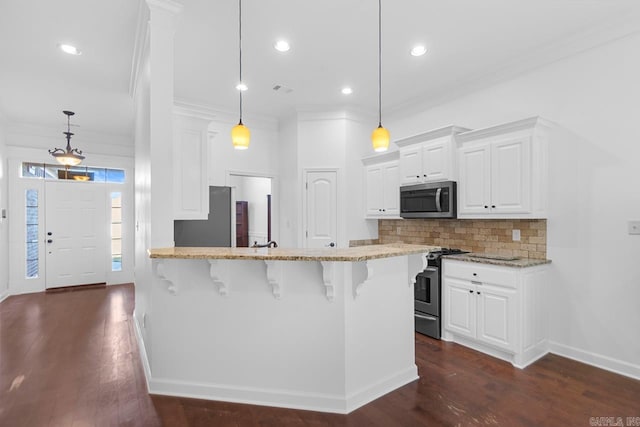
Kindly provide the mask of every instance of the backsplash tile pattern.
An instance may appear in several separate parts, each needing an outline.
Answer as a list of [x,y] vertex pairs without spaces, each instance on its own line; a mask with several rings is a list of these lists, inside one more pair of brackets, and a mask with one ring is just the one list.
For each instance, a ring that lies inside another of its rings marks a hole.
[[[378,225],[379,238],[377,243],[384,244],[398,242],[435,245],[444,247],[459,248],[467,251],[537,259],[546,259],[546,219],[473,220],[469,219],[444,220],[430,219],[412,219],[410,220],[379,220]],[[520,229],[521,241],[512,241],[512,229]]]

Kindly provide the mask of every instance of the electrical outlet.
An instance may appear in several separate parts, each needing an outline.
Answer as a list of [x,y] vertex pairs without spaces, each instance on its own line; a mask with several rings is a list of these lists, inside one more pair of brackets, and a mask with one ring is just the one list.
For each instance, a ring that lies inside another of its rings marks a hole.
[[521,233],[519,229],[513,229],[512,232],[512,240],[515,241],[520,241],[521,239]]
[[628,234],[633,235],[640,235],[640,221],[629,221],[628,224]]

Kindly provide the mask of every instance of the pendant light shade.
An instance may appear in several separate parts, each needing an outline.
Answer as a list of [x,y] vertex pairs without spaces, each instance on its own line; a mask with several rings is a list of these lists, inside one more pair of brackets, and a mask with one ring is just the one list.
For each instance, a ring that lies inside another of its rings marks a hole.
[[372,144],[374,151],[379,152],[385,151],[388,149],[390,140],[390,132],[382,126],[381,119],[381,42],[381,0],[379,0],[378,17],[379,17],[378,24],[379,24],[378,29],[378,99],[379,125],[372,133]]
[[231,133],[232,141],[234,148],[239,150],[243,150],[248,148],[250,143],[250,131],[247,127],[242,124],[241,120],[237,125],[233,127]]
[[372,132],[372,144],[374,151],[379,152],[385,151],[388,149],[390,140],[390,134],[388,130],[381,125]]
[[85,156],[82,155],[82,151],[76,148],[71,148],[70,141],[72,135],[75,135],[70,132],[70,117],[76,113],[69,111],[62,111],[67,117],[67,131],[62,133],[66,135],[67,144],[65,149],[56,148],[48,150],[51,155],[55,157],[58,162],[66,166],[75,166],[79,164],[84,160]]
[[239,16],[239,83],[237,87],[239,91],[239,123],[233,127],[231,133],[233,148],[240,150],[248,149],[250,142],[250,130],[242,123],[242,94],[247,88],[242,79],[242,0],[238,0],[239,8],[238,18]]

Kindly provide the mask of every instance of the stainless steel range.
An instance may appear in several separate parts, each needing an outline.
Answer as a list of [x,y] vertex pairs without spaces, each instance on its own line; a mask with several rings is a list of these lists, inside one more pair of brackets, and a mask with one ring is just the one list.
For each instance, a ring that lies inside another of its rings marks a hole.
[[441,338],[441,319],[442,315],[441,310],[441,256],[446,255],[469,253],[458,249],[452,249],[442,248],[442,250],[429,252],[427,256],[428,265],[426,269],[417,275],[414,290],[415,310],[414,314],[415,320],[415,331],[430,336],[437,339]]

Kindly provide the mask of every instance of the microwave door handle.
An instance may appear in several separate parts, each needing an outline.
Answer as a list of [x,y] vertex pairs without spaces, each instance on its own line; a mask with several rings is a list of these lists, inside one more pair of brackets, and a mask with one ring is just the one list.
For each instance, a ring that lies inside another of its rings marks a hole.
[[442,188],[438,188],[436,192],[435,200],[436,204],[436,208],[437,212],[442,212],[441,204],[440,201]]

